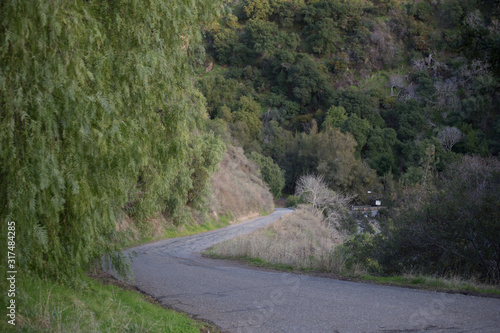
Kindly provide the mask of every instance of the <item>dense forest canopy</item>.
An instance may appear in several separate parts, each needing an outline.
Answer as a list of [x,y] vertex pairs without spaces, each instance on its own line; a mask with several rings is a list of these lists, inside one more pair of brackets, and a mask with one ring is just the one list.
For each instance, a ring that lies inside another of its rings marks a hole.
[[[499,87],[500,7],[498,1],[462,0],[383,1],[305,0],[247,0],[232,3],[232,11],[206,32],[207,47],[212,58],[205,62],[216,69],[202,76],[199,85],[206,98],[211,118],[220,118],[227,122],[234,138],[248,153],[255,151],[270,157],[285,171],[287,192],[292,193],[297,177],[305,173],[325,173],[336,189],[360,195],[367,189],[377,189],[376,182],[390,174],[409,186],[423,181],[426,165],[431,163],[434,170],[443,171],[445,166],[463,154],[498,155],[500,148]],[[357,163],[359,167],[350,167],[351,175],[345,175],[327,160],[346,165]],[[345,146],[325,143],[337,130]]]
[[[375,198],[381,198],[388,211],[382,211],[379,233],[359,232],[345,244],[355,263],[362,263],[375,274],[423,273],[444,276],[456,275],[496,283],[500,282],[500,203],[498,199],[500,172],[498,160],[500,143],[500,1],[486,0],[246,0],[232,2],[231,11],[206,32],[207,58],[198,85],[205,96],[210,117],[226,124],[234,142],[243,147],[248,154],[270,158],[284,171],[286,194],[301,193],[296,184],[305,175],[317,175],[337,193],[343,193],[354,199],[351,203],[368,204]],[[300,202],[304,197],[288,197],[290,202]]]

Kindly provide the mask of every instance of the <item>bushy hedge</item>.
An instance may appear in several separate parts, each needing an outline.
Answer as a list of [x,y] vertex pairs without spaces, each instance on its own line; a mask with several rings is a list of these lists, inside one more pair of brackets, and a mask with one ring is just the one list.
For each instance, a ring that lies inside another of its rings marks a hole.
[[487,158],[464,156],[459,162],[453,163],[436,183],[436,187],[423,186],[406,196],[406,200],[393,215],[382,224],[382,231],[368,242],[351,241],[351,247],[355,250],[359,260],[366,262],[375,260],[379,264],[374,266],[383,274],[397,274],[412,272],[444,276],[461,276],[465,278],[475,278],[492,283],[500,283],[500,202],[497,197],[500,192],[500,161],[494,157]]

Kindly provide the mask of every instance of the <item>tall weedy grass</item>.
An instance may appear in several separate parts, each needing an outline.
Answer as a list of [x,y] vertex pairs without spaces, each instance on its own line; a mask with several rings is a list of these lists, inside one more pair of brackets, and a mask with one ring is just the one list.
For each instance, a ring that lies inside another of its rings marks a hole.
[[303,270],[315,270],[339,273],[345,269],[346,258],[341,251],[336,251],[337,246],[343,242],[343,236],[335,229],[329,228],[317,211],[308,207],[302,207],[265,228],[250,234],[238,237],[220,244],[211,250],[212,255],[225,258],[253,258],[262,260],[273,265],[284,265]]
[[17,299],[19,306],[17,310],[15,326],[6,323],[7,319],[0,322],[0,332],[48,332],[52,333],[63,332],[81,333],[92,332],[148,332],[197,333],[210,331],[214,332],[213,327],[194,320],[188,316],[159,306],[150,302],[146,296],[130,290],[125,290],[115,285],[105,285],[86,277],[81,280],[84,284],[74,288],[35,276],[23,278],[19,286],[20,290]]

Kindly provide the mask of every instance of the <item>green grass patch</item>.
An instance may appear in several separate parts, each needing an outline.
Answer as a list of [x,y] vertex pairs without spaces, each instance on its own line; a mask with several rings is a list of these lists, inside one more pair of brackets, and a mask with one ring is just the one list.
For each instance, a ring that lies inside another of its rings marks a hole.
[[262,216],[266,216],[271,214],[272,212],[273,214],[273,210],[269,210],[263,209],[262,211],[261,209],[260,215]]
[[162,238],[162,239],[167,238],[171,238],[182,237],[201,233],[218,229],[229,225],[231,220],[229,216],[224,216],[218,220],[210,220],[202,224],[196,224],[188,225],[190,224],[183,225],[179,227],[173,227],[166,230]]
[[488,294],[495,295],[500,295],[500,287],[496,286],[481,284],[474,281],[468,281],[457,278],[448,279],[421,275],[388,276],[389,277],[377,276],[365,274],[353,277],[355,280],[371,282],[379,284],[400,286],[405,287],[413,287],[428,290],[453,292],[466,293]]
[[376,72],[371,75],[364,78],[359,84],[359,90],[370,91],[372,95],[381,98],[388,96],[391,92],[390,77],[398,74],[402,76],[406,73],[412,69],[407,66],[405,66],[392,70],[381,70]]
[[205,72],[205,68],[201,67],[203,68],[199,71],[203,71],[199,73],[196,74],[203,76],[203,77],[207,77],[219,75],[223,75],[227,70],[228,72],[228,67],[226,66],[222,66],[214,62],[214,66],[212,70],[209,73]]
[[113,284],[105,284],[88,277],[82,277],[82,285],[70,287],[46,280],[34,277],[28,277],[19,281],[17,298],[16,326],[12,326],[3,319],[0,325],[0,331],[5,332],[150,332],[214,332],[214,328],[205,323],[195,320],[184,314],[173,311],[152,303],[151,299],[135,291],[125,289]]
[[[69,286],[35,277],[29,277],[18,280],[16,304],[16,326],[9,325],[6,320],[2,320],[0,327],[0,332],[154,332],[217,332],[215,328],[203,322],[191,319],[188,315],[167,309],[156,303],[153,299],[134,290],[127,289],[126,285],[120,285],[104,283],[86,276],[74,281],[81,281],[80,285]],[[213,219],[201,224],[184,225],[167,229],[164,233],[157,237],[143,236],[133,241],[133,235],[119,245],[124,248],[130,247],[162,239],[186,236],[209,231],[224,227],[230,224],[231,216],[223,216],[218,220]],[[7,298],[1,304],[7,304]]]

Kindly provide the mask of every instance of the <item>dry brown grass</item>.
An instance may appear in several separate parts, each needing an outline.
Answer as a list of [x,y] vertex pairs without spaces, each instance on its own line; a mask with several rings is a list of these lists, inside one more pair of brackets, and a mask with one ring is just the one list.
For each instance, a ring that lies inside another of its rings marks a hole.
[[293,266],[298,269],[308,269],[332,272],[341,271],[344,266],[343,257],[335,254],[335,246],[343,242],[343,237],[336,230],[329,228],[319,215],[310,208],[302,207],[269,226],[248,235],[238,237],[220,244],[212,250],[215,255],[223,257],[239,257],[258,258],[273,264]]
[[211,208],[215,215],[222,215],[231,214],[234,220],[240,220],[260,213],[263,211],[273,211],[273,199],[268,187],[262,180],[258,174],[258,170],[257,166],[246,158],[241,148],[233,147],[228,147],[225,155],[220,165],[220,169],[212,177],[211,183],[212,193],[210,204]]
[[[189,206],[184,207],[186,219],[179,225],[175,225],[169,217],[163,214],[159,214],[139,223],[122,211],[115,224],[116,236],[115,241],[126,246],[140,242],[160,239],[165,236],[167,231],[172,231],[170,237],[176,237],[176,235],[191,234],[192,230],[187,233],[186,228],[204,225],[211,221],[216,221],[213,227],[218,227],[217,220],[227,220],[228,215],[233,221],[239,221],[257,216],[264,212],[271,212],[274,207],[273,198],[268,187],[262,180],[259,174],[257,166],[245,156],[242,149],[230,146],[219,166],[219,170],[212,175],[211,182],[211,195],[206,204],[206,208],[199,211]],[[201,229],[197,232],[207,231]]]

